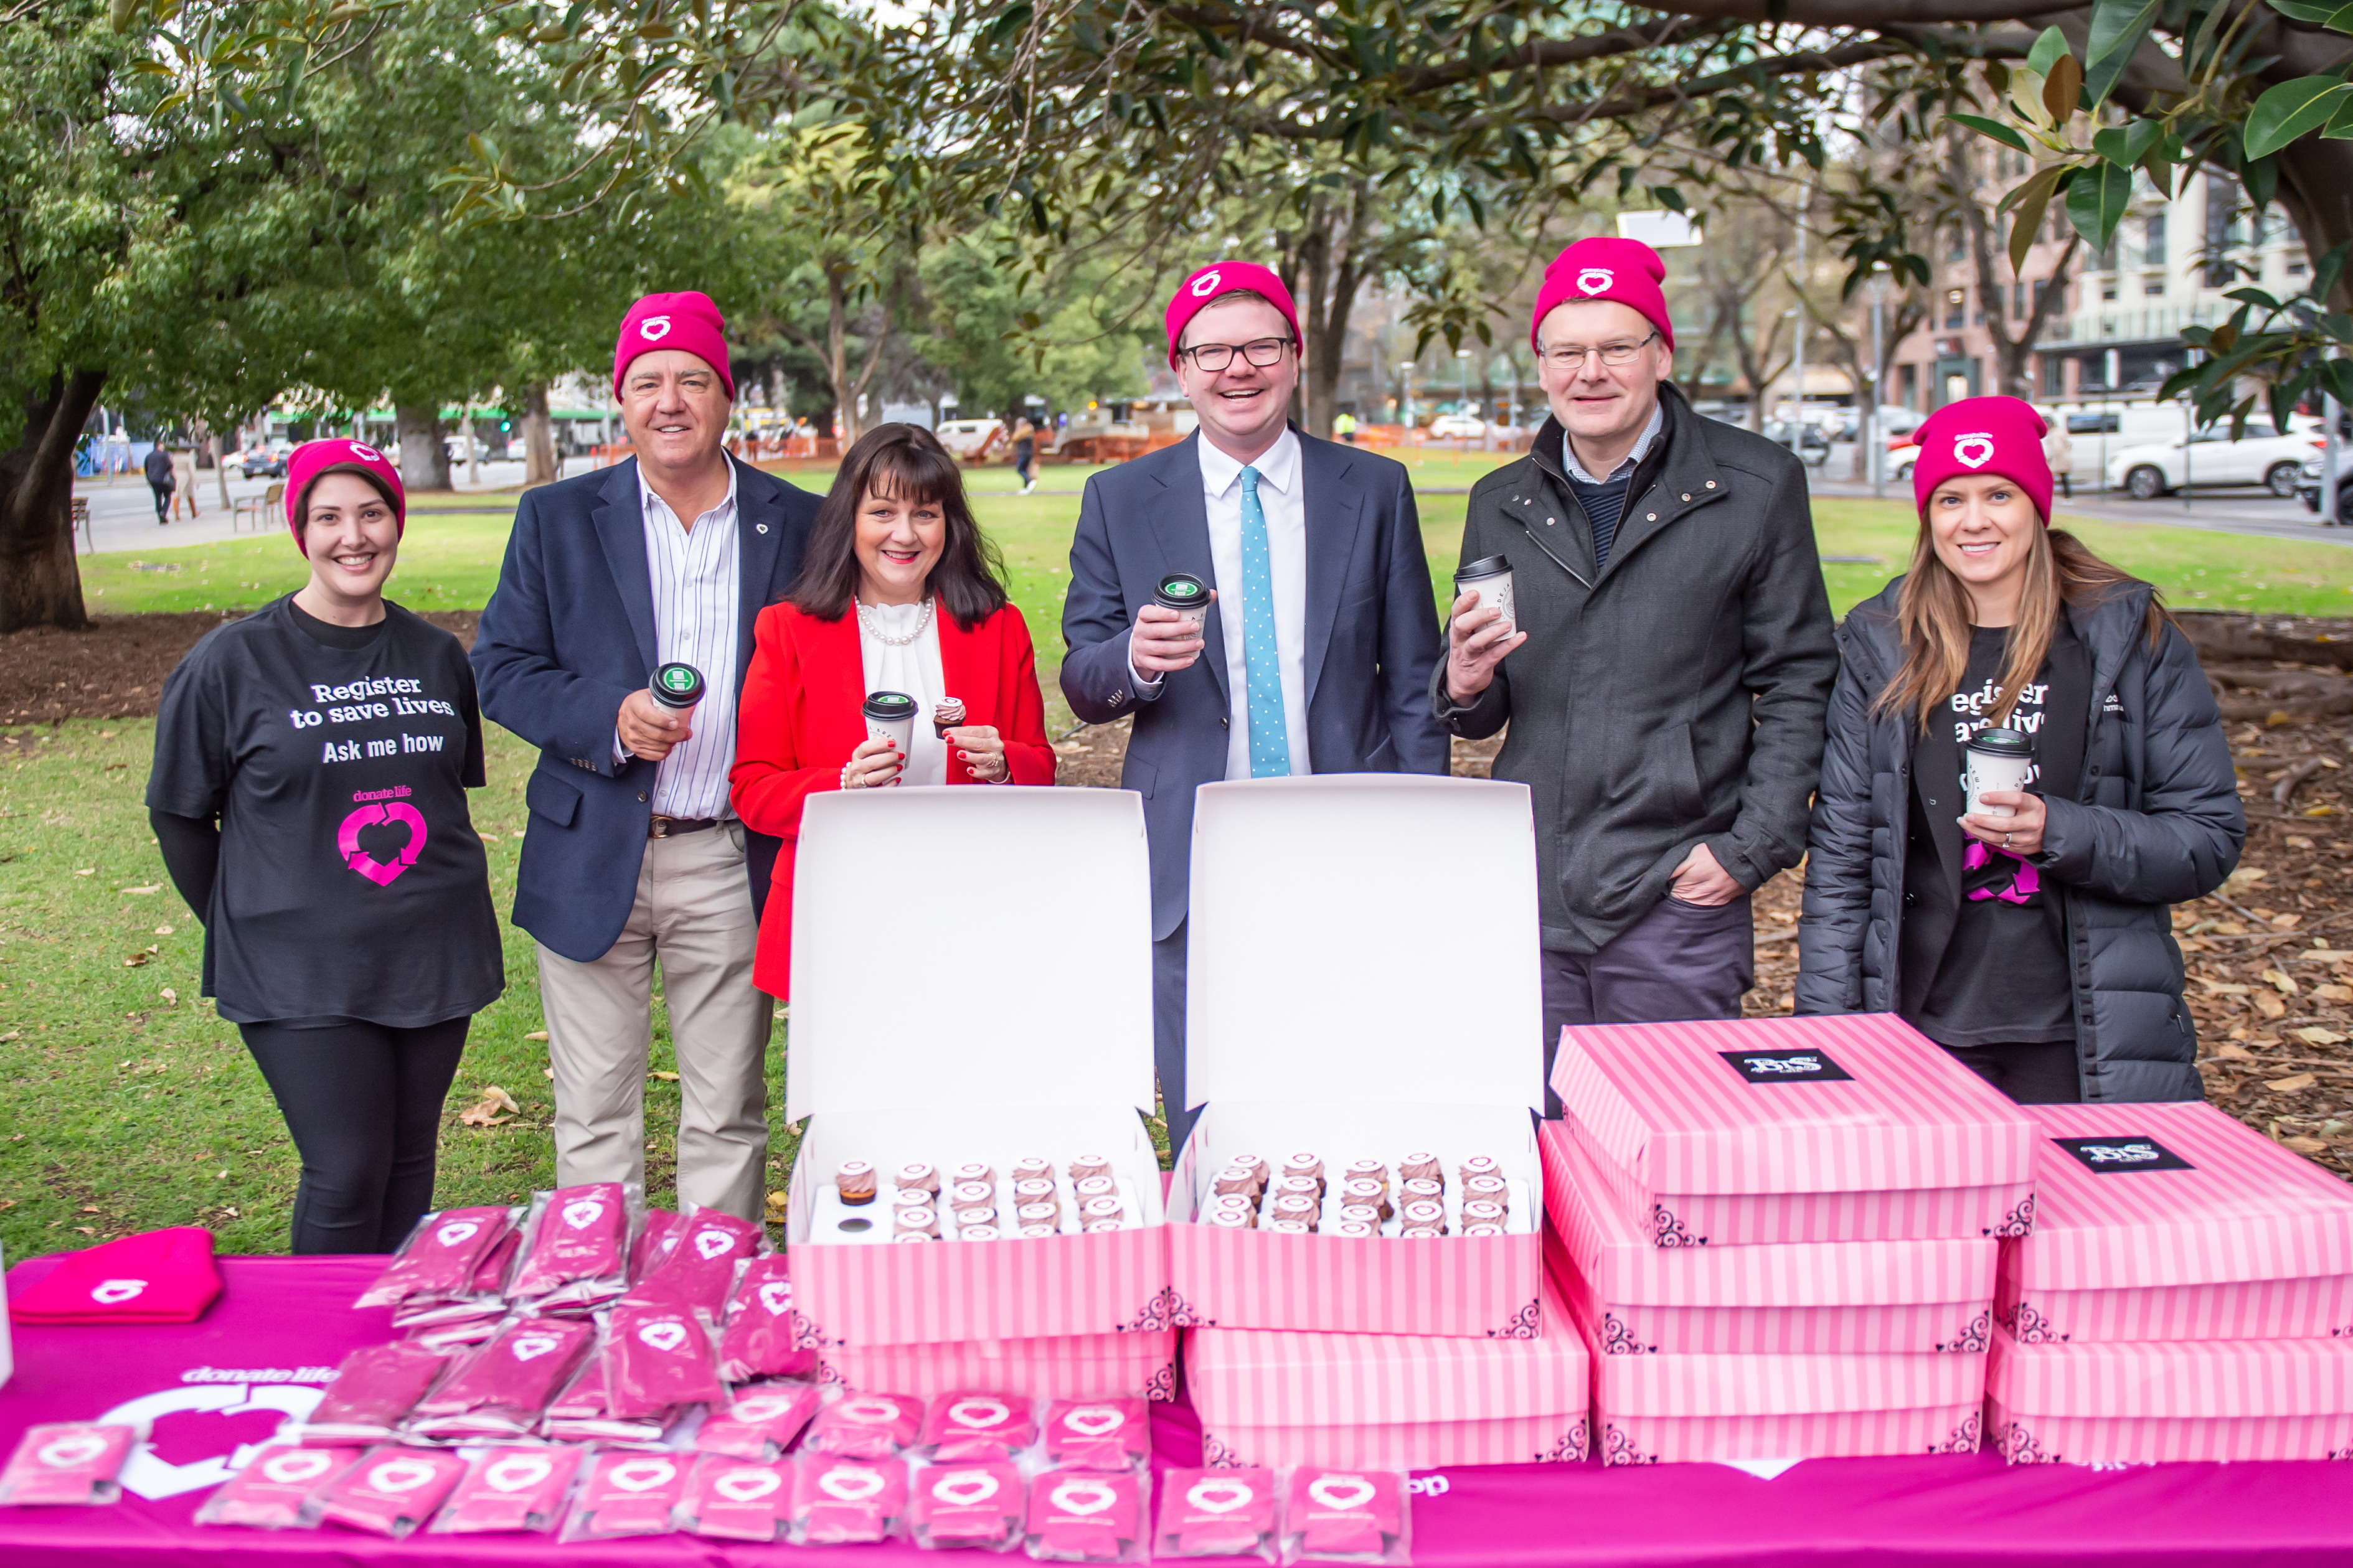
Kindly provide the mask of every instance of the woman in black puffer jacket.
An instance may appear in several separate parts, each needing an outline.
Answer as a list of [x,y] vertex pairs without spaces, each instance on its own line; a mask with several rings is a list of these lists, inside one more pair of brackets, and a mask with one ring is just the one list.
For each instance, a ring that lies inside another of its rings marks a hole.
[[[2202,1096],[2168,906],[2211,893],[2237,863],[2246,828],[2220,715],[2189,643],[2157,605],[2155,593],[2047,526],[2052,478],[2042,453],[2042,419],[2018,399],[1979,397],[1947,405],[1922,426],[1914,483],[1923,521],[1910,572],[1847,616],[1807,863],[1796,1012],[1894,1011],[2020,1101],[2188,1100]],[[1962,773],[1966,740],[1993,724],[2032,735],[2037,772],[2025,792],[1981,794],[1978,813],[1966,815]]]

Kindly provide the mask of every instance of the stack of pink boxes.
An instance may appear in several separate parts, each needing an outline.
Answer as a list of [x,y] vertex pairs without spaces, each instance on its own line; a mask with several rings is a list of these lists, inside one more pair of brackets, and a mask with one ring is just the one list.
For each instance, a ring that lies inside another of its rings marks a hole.
[[[1335,775],[1207,785],[1197,795],[1189,919],[1187,1092],[1204,1110],[1176,1167],[1169,1197],[1170,1284],[1187,1334],[1187,1383],[1212,1463],[1286,1467],[1304,1464],[1395,1468],[1583,1458],[1587,1450],[1588,1352],[1544,1280],[1542,1174],[1529,1113],[1541,1100],[1534,836],[1526,788],[1508,783],[1379,775]],[[1248,1156],[1279,1169],[1305,1155],[1333,1177],[1315,1220],[1209,1223],[1219,1173]],[[1346,1219],[1340,1175],[1360,1162],[1398,1178],[1408,1164],[1442,1175],[1442,1225],[1407,1235],[1402,1182],[1390,1215]],[[1471,1170],[1504,1196],[1500,1219],[1481,1221],[1466,1200]],[[1477,889],[1478,919],[1432,921],[1424,913],[1460,902],[1465,887]]]
[[2010,1461],[2120,1462],[2353,1458],[2353,1188],[2204,1103],[2030,1106],[2041,1130],[2037,1170],[2040,1206],[2033,1234],[2003,1246],[1989,1407],[1990,1439]]
[[1733,1461],[1972,1450],[1978,1447],[1999,1240],[2031,1226],[2033,1123],[2010,1101],[1892,1016],[1599,1026],[1565,1030],[1553,1079],[1566,1115],[1541,1129],[1556,1275],[1594,1359],[1597,1440],[1606,1462]]

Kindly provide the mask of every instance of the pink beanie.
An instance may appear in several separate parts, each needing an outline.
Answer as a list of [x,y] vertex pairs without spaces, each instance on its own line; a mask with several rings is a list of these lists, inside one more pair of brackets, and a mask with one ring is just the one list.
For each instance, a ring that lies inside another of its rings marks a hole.
[[2053,476],[2042,444],[2049,426],[2031,405],[2013,396],[1989,395],[1960,400],[1934,412],[1916,430],[1917,453],[1913,474],[1916,507],[1924,518],[1936,488],[1948,479],[1987,472],[2011,480],[2026,491],[2046,527],[2050,521]]
[[1219,261],[1195,271],[1181,283],[1166,309],[1166,322],[1170,368],[1177,366],[1177,352],[1185,329],[1194,316],[1221,296],[1243,290],[1258,292],[1271,301],[1290,325],[1294,349],[1302,343],[1297,313],[1292,295],[1274,271],[1258,264],[1238,261]]
[[702,359],[716,373],[732,403],[736,395],[724,338],[725,321],[712,300],[699,290],[650,294],[641,298],[626,312],[617,341],[613,371],[613,392],[619,396],[626,370],[638,355],[659,349],[679,349]]
[[1562,304],[1583,300],[1611,300],[1630,306],[1651,321],[1670,351],[1673,346],[1672,325],[1662,288],[1666,267],[1655,249],[1641,241],[1613,237],[1592,237],[1571,243],[1546,270],[1530,328],[1533,345],[1548,313]]
[[299,547],[307,558],[302,511],[311,484],[322,472],[338,468],[354,468],[366,471],[387,489],[396,515],[396,539],[405,533],[405,491],[396,467],[377,448],[355,439],[336,438],[308,442],[297,448],[289,458],[285,500],[289,527]]
[[222,1290],[209,1230],[184,1226],[131,1236],[66,1256],[56,1268],[7,1302],[7,1315],[20,1325],[171,1324],[195,1321]]

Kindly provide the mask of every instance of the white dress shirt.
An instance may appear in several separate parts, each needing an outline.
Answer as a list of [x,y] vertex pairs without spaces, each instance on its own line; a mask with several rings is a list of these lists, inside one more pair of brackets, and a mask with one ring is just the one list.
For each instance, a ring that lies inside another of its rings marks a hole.
[[[946,695],[940,650],[936,614],[926,618],[922,605],[862,605],[852,610],[859,618],[861,661],[866,691],[895,690],[914,699],[917,709],[909,751],[899,781],[909,785],[939,785],[946,782],[947,750],[933,725],[933,715],[937,703]],[[921,623],[923,630],[912,641],[899,645],[885,643],[874,634],[878,630],[892,637],[904,637]]]
[[[1286,427],[1274,445],[1250,465],[1260,473],[1257,492],[1268,531],[1272,602],[1291,773],[1303,775],[1311,772],[1303,661],[1306,559],[1302,447],[1295,432]],[[1196,444],[1202,471],[1213,570],[1219,590],[1230,716],[1227,779],[1250,778],[1241,535],[1242,465],[1204,438]]]
[[1663,429],[1663,407],[1655,405],[1642,433],[1620,464],[1606,478],[1598,478],[1588,473],[1578,461],[1574,447],[1565,430],[1563,436],[1563,459],[1565,469],[1569,477],[1587,485],[1599,486],[1630,473],[1646,455]]
[[689,719],[693,734],[658,763],[651,805],[654,814],[685,820],[729,817],[729,775],[733,760],[738,696],[734,684],[739,636],[741,552],[737,531],[737,479],[731,460],[727,495],[687,529],[639,473],[641,504],[654,609],[658,663],[687,662],[704,675],[706,692]]

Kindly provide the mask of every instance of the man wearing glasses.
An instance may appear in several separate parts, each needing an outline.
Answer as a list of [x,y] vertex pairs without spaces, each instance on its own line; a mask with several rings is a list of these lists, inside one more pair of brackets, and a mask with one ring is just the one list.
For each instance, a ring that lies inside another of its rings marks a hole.
[[[1155,1058],[1173,1149],[1192,1123],[1184,1086],[1185,930],[1195,788],[1203,783],[1313,773],[1448,771],[1450,742],[1428,705],[1440,637],[1412,491],[1402,465],[1304,434],[1288,421],[1302,347],[1293,300],[1280,279],[1265,267],[1227,260],[1198,269],[1181,283],[1166,313],[1170,362],[1199,420],[1188,440],[1093,476],[1087,483],[1071,559],[1061,687],[1075,714],[1091,724],[1134,715],[1122,783],[1145,795],[1154,890]],[[1154,603],[1163,576],[1185,573],[1213,590],[1205,624]]]
[[1472,594],[1455,599],[1432,710],[1455,733],[1475,740],[1510,726],[1493,773],[1532,787],[1538,836],[1546,1073],[1563,1026],[1736,1016],[1753,977],[1752,889],[1801,858],[1838,658],[1799,461],[1764,437],[1696,416],[1672,381],[1673,340],[1658,253],[1635,240],[1596,237],[1569,245],[1546,272],[1533,321],[1538,375],[1551,411],[1526,458],[1498,469],[1473,487],[1462,547],[1464,563],[1501,553],[1512,565],[1516,622]]

